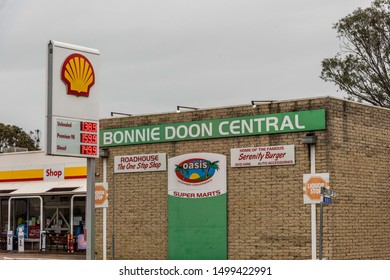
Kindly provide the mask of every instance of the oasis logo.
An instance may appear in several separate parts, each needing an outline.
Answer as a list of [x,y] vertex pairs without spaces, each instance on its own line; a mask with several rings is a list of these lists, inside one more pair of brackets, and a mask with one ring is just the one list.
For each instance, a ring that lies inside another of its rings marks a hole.
[[176,176],[182,181],[187,183],[198,184],[202,183],[212,178],[217,170],[219,170],[218,161],[211,162],[211,161],[199,158],[191,158],[193,159],[188,159],[182,162],[176,166],[175,171]]

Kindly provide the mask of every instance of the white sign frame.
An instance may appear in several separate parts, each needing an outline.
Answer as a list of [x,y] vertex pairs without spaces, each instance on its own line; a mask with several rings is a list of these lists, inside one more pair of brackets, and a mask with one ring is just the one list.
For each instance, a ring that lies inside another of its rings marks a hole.
[[166,153],[156,153],[152,154],[142,154],[132,155],[114,156],[114,173],[127,173],[144,172],[148,172],[165,171],[167,165]]
[[[185,154],[168,159],[168,195],[176,197],[196,199],[220,195],[227,193],[227,187],[226,156],[221,154],[211,153],[194,153],[190,154]],[[182,163],[191,159],[204,159],[218,164],[218,168],[210,179],[200,183],[190,183],[180,180],[176,175],[176,168]]]
[[[101,182],[99,183],[95,183],[95,208],[108,208],[109,206],[108,189],[108,183],[104,182],[105,183]],[[96,204],[96,195],[100,195],[96,193],[96,189],[98,186],[102,186],[104,188],[106,195],[107,193],[106,198],[103,204]]]
[[[330,189],[330,183],[329,179],[330,177],[329,173],[315,173],[313,174],[303,174],[303,198],[304,204],[320,204],[322,201],[321,187],[328,189]],[[313,187],[317,193],[318,194],[320,194],[319,199],[313,199],[309,197],[306,193],[306,190],[308,182],[311,178],[320,178],[325,182],[323,186],[318,185],[314,186]]]
[[[50,155],[71,156],[89,158],[99,158],[99,139],[97,142],[97,153],[94,155],[81,154],[81,151],[75,152],[58,151],[57,148],[57,119],[73,121],[77,120],[81,122],[99,122],[99,92],[100,82],[99,75],[100,71],[99,67],[100,53],[98,50],[56,41],[50,41],[48,47],[48,84],[46,105],[47,131],[46,152]],[[61,75],[63,65],[70,56],[79,54],[83,56],[89,61],[93,68],[94,85],[89,90],[89,96],[80,96],[72,94],[68,94],[68,85],[62,79]],[[98,129],[96,134],[99,135]]]
[[240,167],[261,167],[265,166],[286,165],[295,165],[295,145],[280,145],[278,146],[271,146],[253,147],[239,148],[231,149],[231,168]]

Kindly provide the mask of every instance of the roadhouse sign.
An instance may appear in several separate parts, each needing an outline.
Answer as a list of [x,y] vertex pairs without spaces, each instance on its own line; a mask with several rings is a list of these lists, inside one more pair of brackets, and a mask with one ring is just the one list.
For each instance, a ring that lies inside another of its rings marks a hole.
[[166,153],[158,153],[154,154],[144,154],[132,155],[114,156],[114,173],[142,172],[155,171],[162,171],[166,170]]
[[282,145],[280,146],[251,147],[243,148],[231,149],[231,167],[246,167],[261,166],[284,165],[290,165],[295,164],[295,145]]

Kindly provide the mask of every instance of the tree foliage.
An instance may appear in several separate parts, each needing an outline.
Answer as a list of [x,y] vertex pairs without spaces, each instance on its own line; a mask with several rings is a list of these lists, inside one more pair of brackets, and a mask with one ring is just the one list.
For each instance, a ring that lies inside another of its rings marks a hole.
[[1,152],[3,148],[13,147],[17,147],[26,148],[30,151],[38,150],[40,148],[39,147],[29,135],[20,128],[14,125],[6,125],[2,123],[0,123],[0,144]]
[[322,67],[321,78],[326,81],[335,83],[341,90],[346,92],[351,99],[368,102],[374,105],[385,107],[390,107],[390,79],[389,75],[390,71],[390,0],[374,0],[369,7],[364,9],[360,8],[340,20],[333,27],[337,32],[340,43],[341,51],[335,57],[322,60]]

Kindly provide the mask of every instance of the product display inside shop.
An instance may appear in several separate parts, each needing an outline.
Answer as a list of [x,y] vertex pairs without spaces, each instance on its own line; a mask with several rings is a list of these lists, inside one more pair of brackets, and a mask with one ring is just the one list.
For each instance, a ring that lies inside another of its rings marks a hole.
[[61,251],[74,252],[86,250],[86,243],[84,239],[85,217],[85,195],[49,195],[51,196],[33,197],[22,197],[0,198],[0,250],[16,250],[21,251],[30,250],[53,251]]

